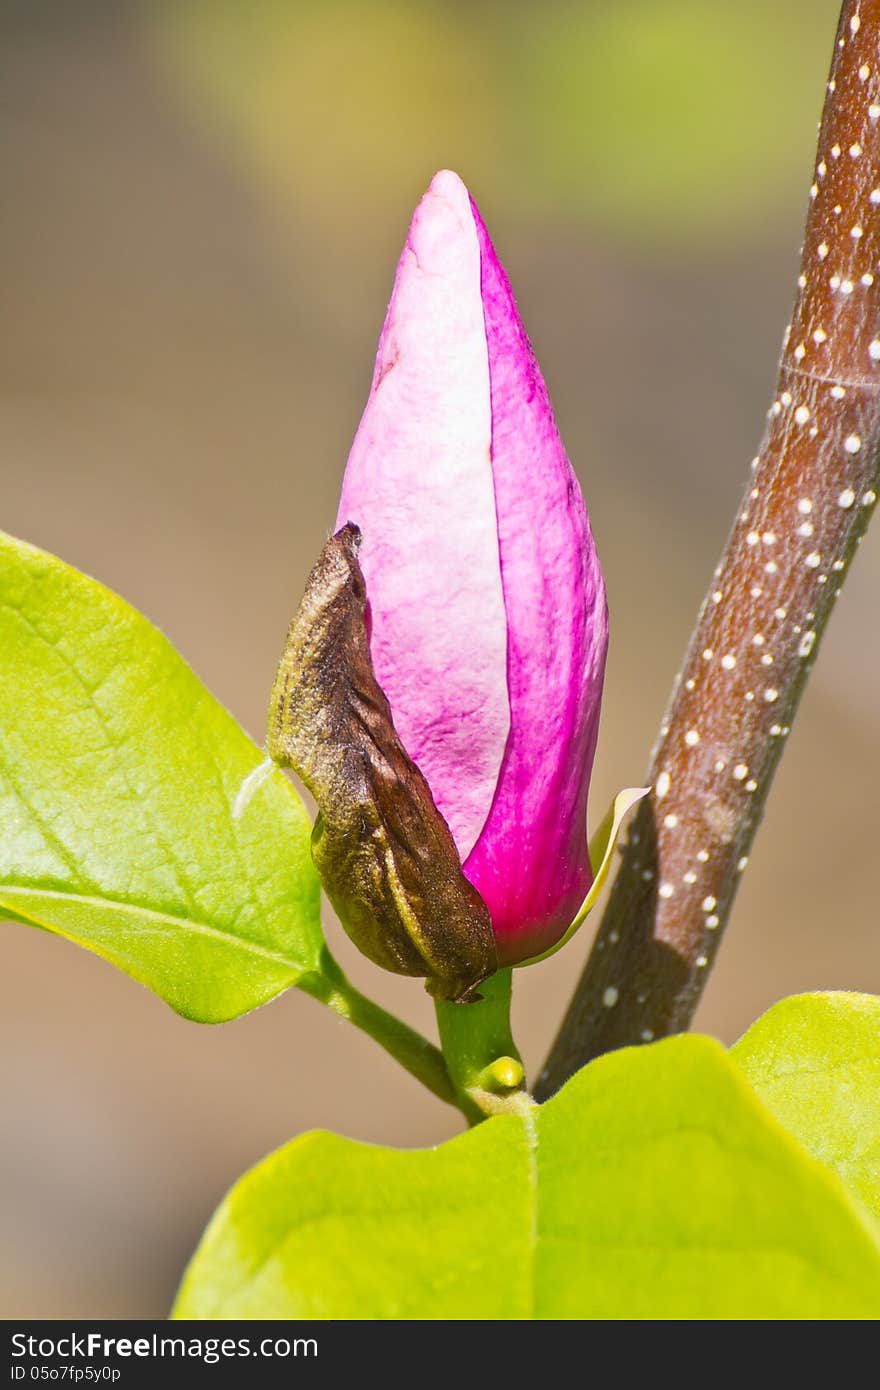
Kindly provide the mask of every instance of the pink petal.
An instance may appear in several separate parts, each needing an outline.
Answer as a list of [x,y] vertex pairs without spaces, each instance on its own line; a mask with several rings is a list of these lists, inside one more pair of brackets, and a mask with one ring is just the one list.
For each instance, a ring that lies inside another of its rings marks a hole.
[[481,253],[467,190],[453,173],[438,173],[415,213],[399,266],[377,356],[372,388],[347,464],[337,523],[356,522],[364,533],[360,557],[371,601],[372,629],[371,649],[377,678],[388,697],[401,740],[421,769],[465,859],[481,833],[495,793],[510,726],[507,680],[507,626],[502,589],[492,472],[489,362],[480,290]]
[[492,459],[504,599],[508,628],[508,682],[511,714],[510,733],[492,809],[464,869],[489,906],[502,962],[520,960],[551,945],[566,929],[592,883],[586,835],[587,796],[597,736],[608,632],[604,581],[581,492],[560,439],[547,392],[506,278],[476,206],[472,205],[481,254],[481,287],[488,347],[492,418]]

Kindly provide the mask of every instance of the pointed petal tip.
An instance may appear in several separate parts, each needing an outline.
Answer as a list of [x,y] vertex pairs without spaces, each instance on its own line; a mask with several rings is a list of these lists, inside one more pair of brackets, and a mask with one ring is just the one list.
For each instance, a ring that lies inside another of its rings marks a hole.
[[450,274],[469,263],[479,264],[479,251],[470,197],[467,189],[457,174],[449,170],[441,170],[433,178],[417,207],[410,226],[407,245],[415,260],[419,271],[434,275]]
[[436,172],[431,181],[425,195],[441,197],[451,202],[457,202],[468,201],[470,197],[469,191],[461,178],[455,171],[444,168]]

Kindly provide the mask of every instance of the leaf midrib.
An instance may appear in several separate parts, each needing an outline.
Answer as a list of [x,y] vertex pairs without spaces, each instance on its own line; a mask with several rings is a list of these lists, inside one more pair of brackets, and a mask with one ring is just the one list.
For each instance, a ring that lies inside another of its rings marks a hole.
[[[789,1259],[793,1265],[819,1275],[834,1290],[841,1286],[840,1276],[836,1270],[779,1240],[709,1241],[702,1239],[689,1241],[629,1240],[557,1231],[551,1234],[541,1231],[538,1210],[540,1186],[539,1163],[540,1145],[539,1114],[529,1113],[516,1117],[525,1140],[529,1235],[524,1253],[527,1285],[522,1319],[537,1320],[538,1296],[537,1270],[540,1245],[571,1245],[580,1250],[613,1251],[626,1254],[650,1254],[686,1258],[696,1255],[715,1257],[777,1255]],[[381,1206],[365,1211],[362,1206],[348,1207],[338,1204],[330,1211],[316,1211],[300,1217],[277,1238],[273,1239],[242,1281],[253,1291],[269,1263],[283,1255],[290,1244],[300,1238],[305,1228],[316,1228],[351,1217],[368,1217],[376,1223],[409,1211],[407,1205],[399,1206],[387,1198]],[[707,1135],[709,1131],[699,1126],[675,1126],[674,1133]],[[730,1148],[715,1135],[709,1135],[725,1151],[741,1152],[737,1145]],[[608,1154],[621,1151],[616,1145],[600,1151]],[[224,1316],[223,1293],[216,1310]],[[456,1206],[450,1202],[447,1209],[454,1212]]]
[[[126,915],[148,918],[167,929],[185,931],[222,941],[226,945],[232,945],[257,957],[302,973],[310,968],[304,962],[273,951],[250,940],[206,923],[179,917],[140,905],[124,903],[112,899],[84,895],[66,891],[29,888],[17,885],[0,883],[0,903],[19,911],[27,909],[20,901],[20,896],[63,901],[74,901],[84,906],[111,910]],[[30,914],[35,924],[57,930],[55,923],[42,921],[35,911]],[[8,893],[15,896],[11,902],[7,897]]]

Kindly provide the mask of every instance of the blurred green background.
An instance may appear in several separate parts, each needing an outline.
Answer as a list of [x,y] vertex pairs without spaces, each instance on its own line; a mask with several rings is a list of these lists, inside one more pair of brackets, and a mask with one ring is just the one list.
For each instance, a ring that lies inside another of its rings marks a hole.
[[[838,9],[835,0],[636,0],[523,3],[518,0],[176,0],[7,3],[1,5],[0,290],[6,327],[0,358],[1,524],[97,575],[149,613],[259,740],[277,651],[307,571],[333,518],[342,467],[368,389],[376,338],[410,212],[436,167],[457,167],[477,198],[518,294],[591,510],[612,600],[612,649],[593,805],[597,817],[615,788],[639,780],[699,600],[720,550],[760,434],[793,287],[815,135]],[[457,1121],[367,1042],[296,992],[238,1023],[211,1030],[186,1023],[110,967],[47,935],[11,925],[2,929],[0,991],[0,1316],[162,1316],[203,1221],[240,1170],[301,1129],[320,1124],[368,1140],[427,1145],[453,1132]],[[875,895],[880,658],[875,638],[880,536],[866,541],[829,634],[697,1023],[729,1041],[777,996],[818,986],[880,991]],[[518,978],[517,1025],[532,1067],[544,1052],[588,946],[589,927],[566,953]],[[379,975],[342,942],[338,948],[359,984],[428,1027],[431,1006],[417,984]]]

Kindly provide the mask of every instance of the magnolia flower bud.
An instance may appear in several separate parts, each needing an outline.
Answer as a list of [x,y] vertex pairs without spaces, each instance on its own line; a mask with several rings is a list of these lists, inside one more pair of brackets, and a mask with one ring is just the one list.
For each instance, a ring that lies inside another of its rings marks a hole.
[[337,525],[355,522],[364,536],[360,557],[370,602],[372,662],[403,747],[422,773],[451,831],[467,877],[487,904],[501,964],[517,963],[547,950],[565,933],[594,879],[587,844],[587,798],[597,735],[607,642],[607,612],[602,574],[579,485],[565,454],[548,396],[509,285],[476,207],[456,174],[438,173],[415,213],[401,258],[378,351],[370,396],[346,467]]

